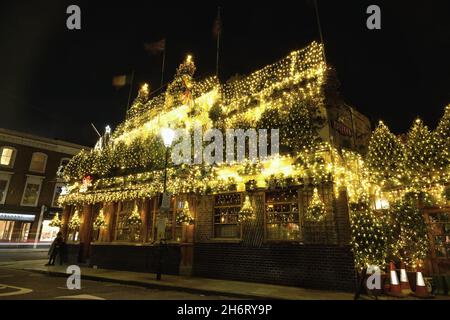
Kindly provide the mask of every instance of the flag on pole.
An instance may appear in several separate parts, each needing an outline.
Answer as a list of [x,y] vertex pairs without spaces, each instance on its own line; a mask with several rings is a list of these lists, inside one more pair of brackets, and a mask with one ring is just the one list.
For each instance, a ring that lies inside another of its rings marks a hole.
[[151,54],[157,54],[162,52],[165,51],[166,43],[166,39],[161,39],[161,40],[151,43],[144,43],[144,47],[146,51],[147,51]]
[[220,8],[218,8],[218,11],[217,16],[214,22],[213,29],[213,34],[215,38],[217,38],[219,37],[222,30],[222,22],[220,12]]
[[120,88],[127,85],[131,84],[132,80],[132,77],[133,76],[124,74],[125,75],[117,75],[113,77],[112,81],[112,85],[117,88]]

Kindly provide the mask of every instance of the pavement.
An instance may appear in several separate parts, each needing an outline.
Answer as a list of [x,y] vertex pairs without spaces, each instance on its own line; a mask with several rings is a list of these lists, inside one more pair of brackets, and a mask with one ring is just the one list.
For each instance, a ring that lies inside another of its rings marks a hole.
[[[257,283],[182,276],[162,275],[162,280],[158,281],[155,274],[94,268],[80,265],[82,282],[91,281],[114,283],[120,285],[137,287],[155,290],[162,290],[201,296],[210,296],[246,299],[271,299],[294,300],[353,300],[353,293],[309,289],[294,287]],[[41,253],[32,251],[29,260],[17,261],[15,256],[8,261],[0,261],[0,269],[19,270],[31,273],[49,276],[48,278],[63,278],[63,287],[65,283],[65,279],[69,276],[66,272],[68,266],[44,266],[48,259],[36,259]],[[379,300],[391,300],[396,298],[380,295]],[[359,299],[371,300],[375,298],[362,295]],[[448,296],[440,296],[436,299],[450,300]],[[413,297],[407,297],[403,299],[418,300]],[[1,275],[0,277],[0,288],[1,286]]]
[[[344,292],[340,292],[308,289],[284,286],[236,281],[222,280],[193,277],[166,275],[162,274],[162,280],[158,281],[155,274],[101,269],[80,266],[82,282],[85,280],[101,281],[131,286],[137,286],[146,288],[175,291],[196,294],[222,296],[245,299],[275,299],[298,300],[349,300],[353,299],[353,294]],[[0,263],[0,267],[9,269],[20,270],[59,277],[68,277],[67,271],[67,266],[45,266],[46,260],[31,260],[27,261],[17,261]]]
[[20,249],[0,249],[0,263],[15,261],[32,260],[38,260],[47,259],[48,249],[30,249],[22,248]]

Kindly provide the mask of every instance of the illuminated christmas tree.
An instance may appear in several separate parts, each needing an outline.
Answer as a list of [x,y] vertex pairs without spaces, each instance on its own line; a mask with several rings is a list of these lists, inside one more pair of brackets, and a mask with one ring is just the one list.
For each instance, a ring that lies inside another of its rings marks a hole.
[[357,203],[353,203],[350,205],[351,209],[351,231],[352,239],[351,241],[355,257],[355,263],[361,269],[370,265],[375,265],[380,266],[384,265],[386,257],[386,237],[383,231],[383,225],[380,219],[375,216],[373,210],[371,210],[367,199],[362,199]]
[[435,140],[428,128],[419,118],[414,123],[407,135],[407,142],[405,148],[405,172],[411,186],[418,191],[424,190],[433,180],[437,161],[436,144]]
[[252,220],[254,220],[256,217],[254,213],[254,210],[251,204],[250,199],[248,195],[246,195],[243,205],[239,213],[238,217],[238,221],[241,222]]
[[127,222],[130,226],[134,227],[138,227],[142,224],[142,220],[139,212],[137,204],[136,205],[135,203],[134,208],[130,216],[128,217]]
[[61,227],[62,223],[60,219],[59,220],[59,215],[57,212],[56,214],[53,218],[49,224],[50,227],[59,227],[57,228]]
[[182,211],[177,215],[176,220],[177,224],[181,224],[190,225],[194,223],[194,219],[191,214],[190,211],[188,201],[185,201],[183,207]]
[[439,173],[441,178],[444,182],[448,182],[450,178],[450,105],[445,107],[445,112],[433,134],[436,144],[436,153],[437,151],[436,160],[436,169]]
[[427,227],[421,212],[415,207],[413,199],[407,198],[393,204],[390,211],[396,227],[392,235],[391,243],[395,244],[397,253],[403,262],[412,267],[417,266],[417,262],[424,259],[426,257],[428,248],[429,247],[427,233]]
[[93,226],[94,230],[98,230],[104,228],[106,228],[107,224],[106,223],[103,211],[103,209],[100,209],[99,213],[96,218],[93,224]]
[[68,224],[69,229],[71,230],[75,230],[80,227],[81,223],[81,219],[80,219],[78,210],[75,210],[74,214],[73,215]]
[[367,165],[370,172],[370,178],[373,182],[382,186],[391,184],[398,185],[403,174],[403,170],[402,165],[403,165],[404,149],[400,142],[395,135],[391,133],[388,127],[381,121],[380,121],[378,126],[372,134],[369,144],[367,158]]
[[326,215],[326,212],[325,205],[319,196],[317,188],[314,188],[313,195],[310,203],[306,211],[305,218],[307,221],[314,222],[319,222],[323,221]]

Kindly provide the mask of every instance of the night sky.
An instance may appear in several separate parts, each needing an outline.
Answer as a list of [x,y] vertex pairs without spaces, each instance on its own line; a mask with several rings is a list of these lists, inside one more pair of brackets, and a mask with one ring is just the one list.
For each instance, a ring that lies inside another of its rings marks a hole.
[[[31,1],[1,0],[0,5],[0,127],[12,129],[92,146],[98,138],[90,126],[91,121],[100,129],[107,124],[115,126],[124,118],[128,96],[128,87],[117,90],[111,84],[113,75],[136,71],[133,98],[142,82],[149,82],[153,89],[159,88],[161,57],[149,55],[143,48],[143,43],[167,38],[166,81],[171,79],[178,65],[188,52],[193,54],[197,67],[197,76],[207,76],[215,73],[216,43],[212,33],[218,3],[211,1],[187,1],[183,2],[161,1]],[[421,116],[430,127],[434,127],[446,104],[450,103],[450,1],[330,1],[318,0],[328,63],[336,68],[341,84],[341,92],[348,103],[368,116],[374,122],[382,118],[396,133],[406,132],[415,117]],[[236,73],[246,74],[273,62],[319,38],[313,3],[311,0],[252,2],[242,0],[221,2],[223,24],[220,77],[224,81]],[[82,29],[77,31],[66,30],[66,7],[70,4],[80,5],[82,13]],[[382,29],[373,31],[366,29],[366,7],[371,4],[378,4],[382,11]]]

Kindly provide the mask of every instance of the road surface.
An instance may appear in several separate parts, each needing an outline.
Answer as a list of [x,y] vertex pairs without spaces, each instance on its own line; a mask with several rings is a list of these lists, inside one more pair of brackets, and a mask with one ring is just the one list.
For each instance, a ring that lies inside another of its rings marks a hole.
[[35,299],[44,300],[72,300],[76,299],[89,300],[215,300],[232,299],[222,296],[210,296],[167,290],[148,289],[140,287],[104,282],[85,280],[81,280],[81,290],[69,290],[66,286],[66,278],[53,276],[21,270],[16,270],[6,266],[0,268],[0,300],[31,300]]

